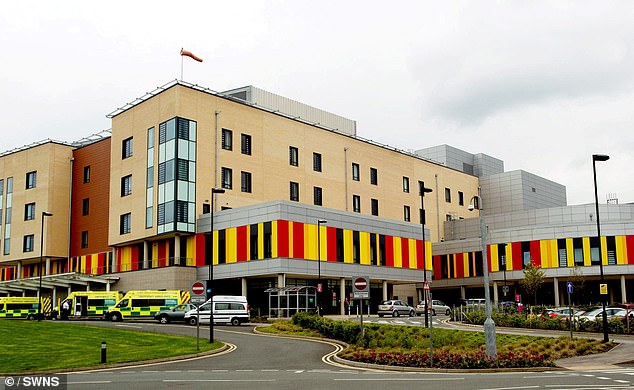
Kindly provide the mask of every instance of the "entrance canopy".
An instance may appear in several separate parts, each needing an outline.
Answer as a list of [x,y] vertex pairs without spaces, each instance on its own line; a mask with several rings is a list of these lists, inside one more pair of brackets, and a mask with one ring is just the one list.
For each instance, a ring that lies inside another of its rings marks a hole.
[[317,294],[317,288],[313,286],[290,286],[288,287],[275,287],[266,289],[265,292],[269,292],[269,317],[285,318],[290,317],[297,312],[317,312],[317,306],[316,298]]
[[[119,280],[119,276],[105,275],[89,275],[73,272],[71,273],[55,274],[42,276],[41,281],[41,285],[42,289],[51,290],[69,288],[76,290],[79,286],[83,286],[82,290],[88,290],[97,285],[103,285],[98,289],[102,291],[105,284],[105,290],[109,290],[111,285]],[[40,277],[25,278],[5,281],[0,281],[0,294],[14,296],[31,295],[29,292],[36,295],[40,285]]]

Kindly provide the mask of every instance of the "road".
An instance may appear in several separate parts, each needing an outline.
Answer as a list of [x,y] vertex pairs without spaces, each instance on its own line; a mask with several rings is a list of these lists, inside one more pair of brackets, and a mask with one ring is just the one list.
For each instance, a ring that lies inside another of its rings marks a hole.
[[[409,373],[375,370],[365,370],[336,365],[324,357],[337,350],[334,345],[310,341],[258,335],[252,333],[252,326],[230,327],[216,326],[216,338],[236,347],[224,354],[180,361],[74,373],[68,374],[68,389],[179,389],[318,389],[374,390],[423,388],[428,389],[482,390],[561,389],[634,389],[634,368],[604,370],[484,373],[459,373],[427,372]],[[173,334],[195,335],[196,328],[182,325],[160,325],[152,323],[128,323],[90,322],[96,325],[165,332]]]

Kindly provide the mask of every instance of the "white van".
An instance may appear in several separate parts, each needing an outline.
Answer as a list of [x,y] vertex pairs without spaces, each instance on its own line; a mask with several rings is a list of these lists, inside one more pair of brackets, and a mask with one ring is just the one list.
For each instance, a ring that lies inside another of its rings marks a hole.
[[[214,309],[213,311],[214,323],[227,323],[236,326],[249,321],[249,309],[247,300],[245,296],[219,295],[213,297]],[[198,310],[190,310],[185,315],[185,322],[191,325],[196,325],[198,322],[198,315],[200,315],[200,324],[209,324],[210,318],[210,299],[200,306]]]

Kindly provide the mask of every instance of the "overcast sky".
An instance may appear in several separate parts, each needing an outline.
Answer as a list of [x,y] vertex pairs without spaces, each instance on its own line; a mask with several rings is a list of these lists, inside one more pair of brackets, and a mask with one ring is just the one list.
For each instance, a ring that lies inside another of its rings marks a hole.
[[201,64],[185,57],[184,80],[220,91],[250,84],[357,121],[357,135],[403,149],[417,149],[446,143],[472,153],[485,153],[503,160],[507,171],[521,169],[566,185],[569,205],[594,202],[591,154],[608,154],[611,160],[598,164],[599,201],[605,204],[607,193],[615,193],[621,203],[634,202],[634,53],[634,5],[629,1],[529,1],[504,2],[376,1],[111,1],[106,2],[68,1],[19,1],[3,3],[0,21],[2,135],[1,152],[47,138],[70,142],[111,127],[106,114],[165,83],[181,77],[181,46],[205,60]]

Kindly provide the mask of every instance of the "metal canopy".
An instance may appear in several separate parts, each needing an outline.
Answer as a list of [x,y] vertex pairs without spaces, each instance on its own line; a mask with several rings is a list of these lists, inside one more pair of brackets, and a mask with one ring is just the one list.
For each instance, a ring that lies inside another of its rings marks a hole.
[[[68,273],[48,275],[43,275],[41,279],[41,284],[43,289],[69,288],[74,285],[87,286],[94,284],[103,284],[108,285],[119,281],[119,276],[103,275],[89,275],[72,272]],[[15,293],[23,293],[27,291],[38,291],[40,283],[40,276],[27,278],[17,279],[0,282],[0,293],[6,294]]]
[[287,287],[273,287],[265,290],[269,295],[269,318],[275,317],[280,318],[286,318],[291,316],[297,312],[317,312],[316,302],[317,288],[313,286],[289,286]]

